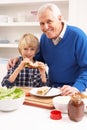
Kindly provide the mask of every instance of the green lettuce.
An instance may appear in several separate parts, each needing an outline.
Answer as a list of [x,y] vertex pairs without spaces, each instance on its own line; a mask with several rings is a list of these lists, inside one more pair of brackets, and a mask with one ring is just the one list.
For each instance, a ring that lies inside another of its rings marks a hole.
[[13,86],[15,87],[10,88],[4,87],[0,87],[0,100],[3,99],[14,99],[19,98],[23,96],[24,96],[24,92],[21,88],[17,87]]

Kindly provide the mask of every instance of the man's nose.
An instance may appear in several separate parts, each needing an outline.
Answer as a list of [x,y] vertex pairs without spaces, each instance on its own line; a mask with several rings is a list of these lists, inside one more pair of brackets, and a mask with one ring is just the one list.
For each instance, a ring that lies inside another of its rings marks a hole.
[[48,29],[48,24],[46,22],[44,25],[44,29]]

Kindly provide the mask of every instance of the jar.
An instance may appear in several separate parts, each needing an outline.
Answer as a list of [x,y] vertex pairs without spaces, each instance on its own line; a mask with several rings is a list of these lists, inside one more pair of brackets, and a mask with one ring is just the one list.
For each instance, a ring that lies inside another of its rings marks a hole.
[[81,99],[81,97],[78,93],[74,93],[76,94],[72,95],[70,100],[68,104],[68,115],[70,119],[77,122],[82,120],[82,119],[84,115],[84,103]]

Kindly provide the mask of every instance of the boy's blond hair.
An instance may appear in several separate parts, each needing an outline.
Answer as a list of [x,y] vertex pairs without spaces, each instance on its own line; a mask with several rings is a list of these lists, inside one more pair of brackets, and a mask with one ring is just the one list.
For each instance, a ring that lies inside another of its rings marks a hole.
[[18,49],[21,55],[21,49],[27,47],[32,47],[36,48],[36,53],[39,49],[39,42],[38,38],[34,35],[30,33],[26,34],[28,33],[24,34],[20,40],[19,39]]

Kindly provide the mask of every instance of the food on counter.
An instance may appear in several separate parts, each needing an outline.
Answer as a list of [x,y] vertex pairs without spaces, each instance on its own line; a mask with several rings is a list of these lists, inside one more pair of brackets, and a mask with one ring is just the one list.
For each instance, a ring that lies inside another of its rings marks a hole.
[[0,100],[5,99],[14,99],[19,98],[23,96],[24,96],[24,91],[20,88],[13,86],[15,87],[10,88],[4,87],[0,87]]
[[42,86],[44,87],[39,88],[36,93],[40,95],[44,95],[48,92],[49,88],[46,86]]
[[15,86],[11,88],[4,87],[0,87],[0,111],[3,111],[8,112],[17,110],[20,106],[21,108],[21,106],[23,103],[25,99],[25,94],[23,90],[20,88]]
[[72,95],[70,100],[68,104],[68,115],[70,119],[76,122],[81,121],[84,116],[84,103],[81,99],[81,95],[80,97],[79,93],[74,93],[76,94]]

